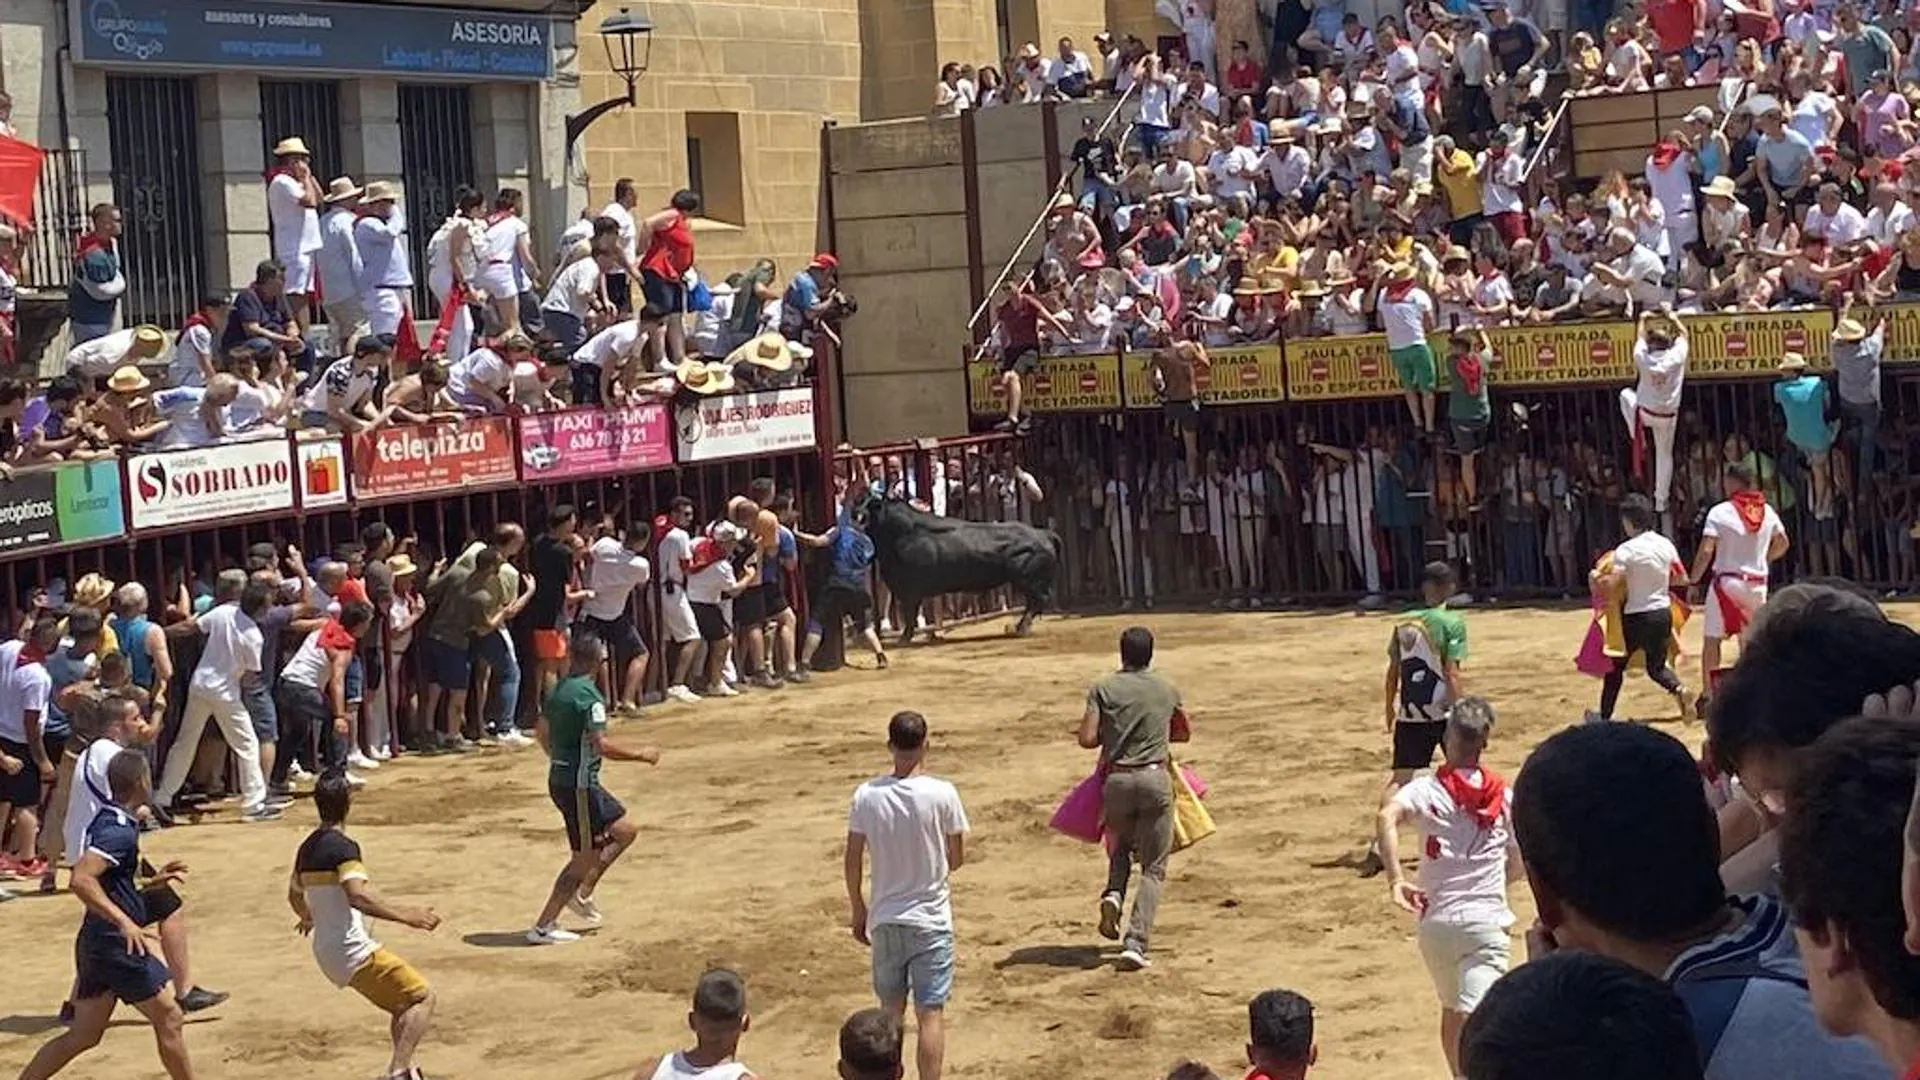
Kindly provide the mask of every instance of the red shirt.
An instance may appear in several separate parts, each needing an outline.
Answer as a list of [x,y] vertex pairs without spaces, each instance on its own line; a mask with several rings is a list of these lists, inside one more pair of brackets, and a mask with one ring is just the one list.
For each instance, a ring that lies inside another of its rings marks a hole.
[[1261,67],[1249,59],[1243,62],[1239,61],[1230,63],[1226,72],[1226,81],[1227,89],[1235,94],[1252,92],[1258,88],[1261,75]]
[[1031,294],[1022,294],[1001,305],[998,316],[1003,329],[1004,345],[1009,348],[1039,346],[1039,318],[1041,306]]
[[1699,26],[1698,19],[1699,11],[1695,0],[1649,0],[1647,7],[1648,15],[1657,34],[1662,53],[1680,52],[1691,46]]
[[334,598],[343,605],[351,603],[370,603],[369,596],[362,580],[350,577],[344,581]]
[[668,227],[651,233],[648,247],[640,263],[640,267],[670,281],[678,281],[694,263],[694,240],[687,216],[676,211],[675,219]]

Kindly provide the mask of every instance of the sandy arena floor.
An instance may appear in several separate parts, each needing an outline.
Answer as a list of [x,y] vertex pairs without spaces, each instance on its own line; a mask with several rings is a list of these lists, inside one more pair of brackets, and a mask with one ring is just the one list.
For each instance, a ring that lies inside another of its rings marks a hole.
[[[884,722],[895,708],[922,709],[934,725],[930,770],[957,782],[973,822],[968,864],[955,878],[961,968],[950,1018],[948,1072],[955,1077],[1157,1080],[1176,1059],[1197,1056],[1228,1077],[1244,1069],[1245,1000],[1265,987],[1294,987],[1316,1001],[1325,1080],[1428,1080],[1442,1076],[1432,992],[1414,949],[1411,922],[1390,906],[1381,880],[1360,881],[1347,866],[1366,834],[1387,759],[1379,702],[1388,616],[1247,614],[1153,616],[1161,670],[1180,684],[1196,720],[1189,760],[1211,781],[1220,834],[1173,860],[1150,973],[1119,975],[1093,925],[1104,860],[1046,829],[1051,808],[1093,761],[1071,739],[1089,681],[1113,667],[1120,618],[1047,618],[1029,641],[1000,638],[1001,623],[962,630],[949,643],[897,653],[891,672],[851,671],[729,704],[660,708],[614,735],[665,749],[660,768],[608,763],[604,779],[643,824],[642,840],[601,886],[607,926],[577,945],[535,951],[519,944],[565,852],[538,750],[390,763],[360,798],[352,827],[383,895],[436,907],[446,921],[433,936],[381,923],[374,932],[437,984],[442,1006],[421,1063],[435,1078],[623,1078],[644,1058],[682,1045],[687,992],[705,967],[723,962],[747,974],[754,1020],[743,1059],[774,1078],[831,1075],[838,1021],[869,1002],[866,952],[847,934],[840,862],[846,806],[854,785],[885,767]],[[186,859],[196,980],[234,995],[187,1028],[201,1077],[374,1077],[387,1058],[384,1019],[350,991],[336,991],[319,973],[282,900],[291,855],[313,820],[305,802],[275,825],[211,823],[150,837],[152,860]],[[1584,611],[1471,611],[1470,689],[1493,700],[1502,717],[1491,760],[1510,776],[1528,748],[1592,704],[1599,684],[1571,670]],[[12,1075],[48,1035],[69,980],[77,904],[65,895],[0,905],[8,975],[0,980],[0,1073]],[[124,1007],[102,1045],[67,1075],[118,1080],[161,1076],[144,1023]],[[1648,682],[1630,680],[1621,712],[1674,725],[1673,709]],[[1688,630],[1687,681],[1695,680],[1698,622]],[[1512,893],[1524,924],[1531,910],[1521,884]]]

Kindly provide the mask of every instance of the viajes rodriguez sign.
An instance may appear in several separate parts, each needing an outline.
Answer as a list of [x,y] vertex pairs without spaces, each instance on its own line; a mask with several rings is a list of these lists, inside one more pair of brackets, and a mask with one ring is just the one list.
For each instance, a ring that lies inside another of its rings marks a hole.
[[125,534],[121,476],[118,460],[66,464],[50,468],[20,470],[9,483],[0,484],[0,551],[102,540]]
[[531,484],[583,476],[642,471],[673,464],[673,431],[665,404],[652,403],[618,408],[582,408],[526,415],[520,419],[520,449],[524,479]]
[[803,387],[705,398],[676,408],[676,430],[680,461],[684,463],[780,453],[814,446],[815,438],[812,389]]
[[511,423],[506,417],[490,417],[445,424],[394,427],[354,436],[351,454],[353,493],[356,499],[384,498],[511,483],[517,479]]
[[131,457],[126,470],[131,490],[131,526],[136,530],[156,528],[293,509],[296,486],[291,456],[284,438],[269,439]]

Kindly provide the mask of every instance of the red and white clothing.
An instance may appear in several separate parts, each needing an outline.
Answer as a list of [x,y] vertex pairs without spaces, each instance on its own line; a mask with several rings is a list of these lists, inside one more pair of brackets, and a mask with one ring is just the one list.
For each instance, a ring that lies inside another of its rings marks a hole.
[[1778,515],[1759,492],[1744,492],[1734,498],[1715,505],[1707,515],[1702,535],[1715,541],[1704,633],[1707,638],[1721,639],[1740,634],[1767,597],[1769,570],[1768,552],[1776,536],[1785,537],[1785,528]]
[[519,215],[507,212],[496,212],[486,219],[484,246],[481,250],[477,284],[491,299],[509,299],[518,295],[521,290],[517,269],[520,239],[529,234],[528,225]]
[[1655,454],[1654,506],[1657,512],[1665,512],[1672,475],[1674,432],[1682,393],[1689,348],[1687,338],[1680,336],[1664,349],[1654,349],[1643,339],[1636,342],[1633,356],[1638,375],[1637,386],[1620,391],[1620,402],[1623,418],[1633,436],[1633,465],[1636,475],[1643,474],[1643,430],[1653,434]]
[[317,208],[302,204],[308,193],[305,183],[286,171],[276,170],[269,180],[267,198],[273,256],[285,267],[285,290],[288,294],[303,295],[312,291],[314,274],[314,256],[323,245]]
[[1505,783],[1489,770],[1444,768],[1414,780],[1395,793],[1393,804],[1417,830],[1422,842],[1417,881],[1427,900],[1418,927],[1419,944],[1443,1008],[1469,1013],[1509,966],[1508,928],[1516,921],[1507,901],[1507,864],[1515,843]]

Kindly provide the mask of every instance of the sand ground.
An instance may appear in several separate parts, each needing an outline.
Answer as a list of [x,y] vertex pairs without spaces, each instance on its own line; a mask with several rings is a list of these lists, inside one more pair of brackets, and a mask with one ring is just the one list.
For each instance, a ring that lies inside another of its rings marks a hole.
[[[1093,925],[1104,859],[1045,826],[1053,805],[1092,765],[1071,739],[1089,681],[1113,667],[1121,617],[1045,619],[1030,640],[1002,638],[1002,623],[965,629],[943,644],[896,653],[893,670],[824,674],[809,687],[655,711],[614,731],[620,741],[657,743],[666,753],[658,769],[609,762],[603,778],[642,824],[642,840],[601,886],[607,926],[576,945],[536,950],[518,944],[565,853],[538,750],[395,762],[375,774],[351,821],[379,891],[399,902],[432,904],[446,920],[434,935],[376,923],[375,936],[410,960],[438,986],[442,1007],[420,1062],[435,1078],[624,1078],[641,1059],[682,1045],[687,992],[702,969],[723,962],[748,976],[754,1024],[742,1056],[769,1077],[831,1076],[837,1023],[869,1000],[866,951],[848,936],[840,864],[847,799],[858,782],[886,767],[883,724],[895,708],[922,709],[934,725],[930,770],[957,782],[972,821],[968,863],[955,879],[960,969],[950,1016],[949,1074],[963,1078],[1159,1078],[1176,1059],[1199,1057],[1227,1077],[1244,1068],[1245,1000],[1265,987],[1294,987],[1316,1001],[1324,1080],[1435,1080],[1442,1077],[1432,990],[1416,955],[1410,920],[1391,907],[1382,880],[1359,880],[1348,866],[1368,829],[1387,759],[1379,699],[1390,616],[1252,614],[1152,615],[1161,670],[1181,685],[1196,723],[1188,759],[1211,781],[1219,834],[1173,860],[1149,973],[1120,975]],[[147,839],[152,860],[186,859],[196,981],[234,993],[228,1004],[190,1019],[189,1044],[203,1078],[374,1077],[386,1062],[383,1016],[321,977],[282,899],[291,855],[313,821],[304,801],[279,823],[242,826],[227,812]],[[1599,685],[1570,668],[1585,611],[1471,611],[1470,691],[1490,697],[1501,714],[1491,761],[1510,776],[1530,747],[1591,705]],[[1,905],[0,1073],[13,1074],[48,1035],[69,979],[78,904],[64,895]],[[67,1075],[118,1080],[161,1076],[144,1024],[124,1007],[102,1045]],[[1621,709],[1681,732],[1669,701],[1636,677]],[[1531,911],[1523,883],[1512,891],[1523,926]],[[1686,635],[1692,683],[1698,621]]]

